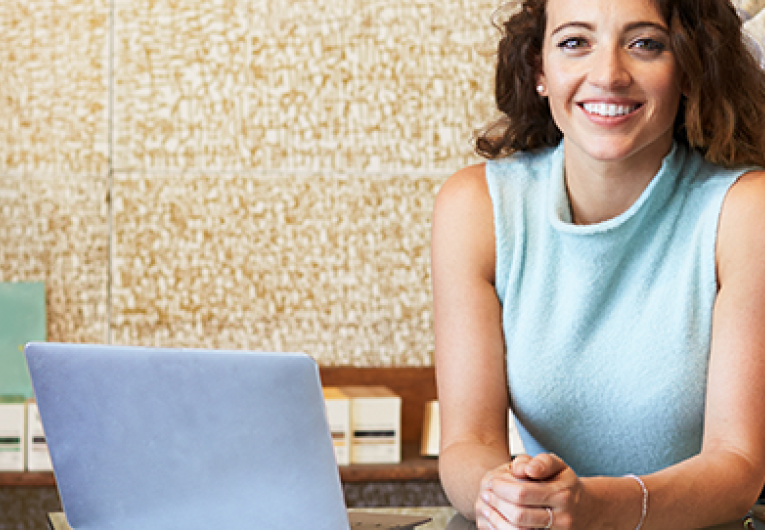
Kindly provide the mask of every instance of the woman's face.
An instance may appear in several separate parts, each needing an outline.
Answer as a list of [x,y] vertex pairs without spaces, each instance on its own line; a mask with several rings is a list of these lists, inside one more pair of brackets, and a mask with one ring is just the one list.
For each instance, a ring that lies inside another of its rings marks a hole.
[[644,0],[548,0],[546,29],[542,55],[542,71],[537,81],[542,95],[547,97],[554,120],[563,133],[567,156],[583,157],[587,160],[614,161],[645,160],[646,156],[661,158],[666,155],[672,144],[673,127],[681,95],[678,66],[670,46],[669,28],[653,2]]

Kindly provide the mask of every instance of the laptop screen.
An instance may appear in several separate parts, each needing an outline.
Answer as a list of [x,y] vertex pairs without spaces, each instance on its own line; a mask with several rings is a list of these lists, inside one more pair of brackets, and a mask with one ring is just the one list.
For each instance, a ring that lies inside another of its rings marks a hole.
[[348,524],[315,361],[303,354],[146,348],[46,343],[31,343],[25,350],[61,498],[70,526],[80,529],[255,528],[344,528]]

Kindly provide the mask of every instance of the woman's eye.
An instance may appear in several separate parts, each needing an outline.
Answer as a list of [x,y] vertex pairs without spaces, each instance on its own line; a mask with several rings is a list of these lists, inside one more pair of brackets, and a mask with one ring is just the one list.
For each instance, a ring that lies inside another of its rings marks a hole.
[[639,39],[633,42],[631,46],[636,49],[641,50],[653,52],[661,52],[666,49],[666,45],[663,43],[654,39],[648,38],[642,38],[644,39]]
[[571,37],[559,42],[558,47],[565,50],[577,50],[583,48],[587,46],[587,42],[585,39],[577,37]]

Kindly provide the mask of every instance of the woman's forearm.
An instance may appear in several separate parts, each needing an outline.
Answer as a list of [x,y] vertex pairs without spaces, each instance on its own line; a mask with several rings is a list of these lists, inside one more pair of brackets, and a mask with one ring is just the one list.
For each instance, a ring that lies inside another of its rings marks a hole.
[[[757,478],[758,472],[743,458],[733,453],[702,454],[653,474],[642,477],[648,491],[648,510],[643,529],[697,529],[741,519],[756,501],[762,485]],[[642,504],[642,491],[630,478],[593,477],[583,479],[585,486],[595,503],[601,505],[602,522],[596,526],[603,528],[626,528],[630,526],[619,524],[626,510],[632,508],[633,513]]]
[[647,528],[667,528],[668,522],[672,528],[694,528],[724,523],[744,516],[758,498],[764,477],[762,471],[755,468],[748,460],[737,454],[725,451],[710,451],[699,455],[646,478],[646,483],[653,496],[653,513],[649,515]]
[[442,484],[452,506],[465,517],[474,520],[475,516],[474,509],[480,487],[481,481],[487,472],[510,461],[510,456],[506,449],[477,443],[465,442],[459,442],[443,448],[439,456],[439,471]]

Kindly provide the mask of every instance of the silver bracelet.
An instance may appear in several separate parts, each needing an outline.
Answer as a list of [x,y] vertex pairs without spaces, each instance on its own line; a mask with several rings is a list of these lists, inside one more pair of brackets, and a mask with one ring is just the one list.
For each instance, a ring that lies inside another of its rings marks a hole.
[[645,484],[641,478],[636,475],[632,474],[628,474],[623,477],[635,479],[640,486],[643,492],[642,509],[641,518],[639,523],[636,528],[636,530],[640,530],[644,523],[647,515],[648,505],[648,490]]

